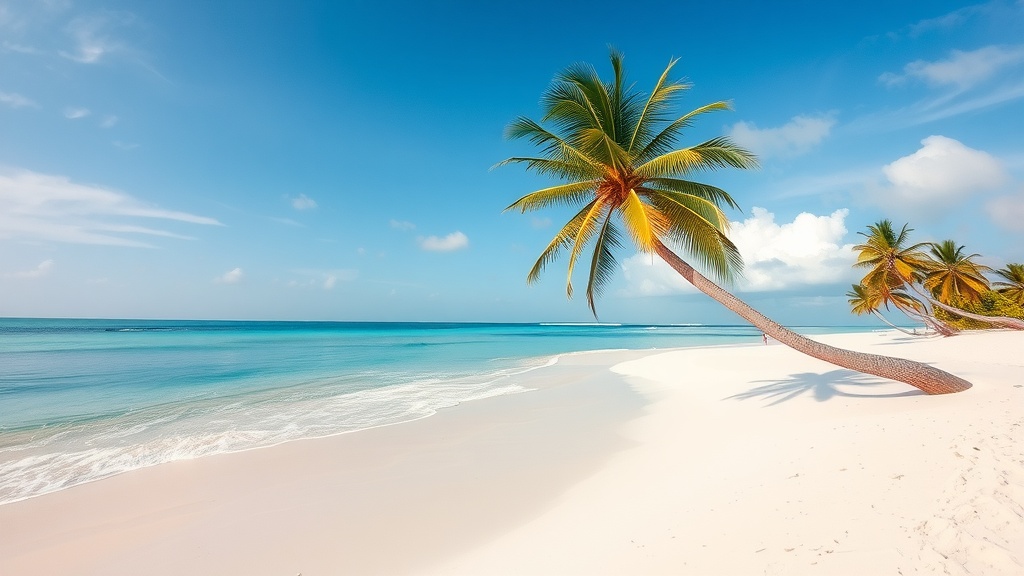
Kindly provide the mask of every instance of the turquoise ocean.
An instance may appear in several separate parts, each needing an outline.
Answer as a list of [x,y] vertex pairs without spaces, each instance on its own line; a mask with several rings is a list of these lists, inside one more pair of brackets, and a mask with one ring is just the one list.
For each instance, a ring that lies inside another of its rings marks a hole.
[[[514,375],[547,366],[560,354],[589,350],[671,348],[731,344],[761,344],[760,332],[749,326],[559,324],[492,324],[0,319],[0,505],[136,469],[171,461],[268,446],[295,439],[320,437],[422,418],[465,401],[525,391]],[[806,334],[869,331],[862,327],[805,327],[797,330]]]

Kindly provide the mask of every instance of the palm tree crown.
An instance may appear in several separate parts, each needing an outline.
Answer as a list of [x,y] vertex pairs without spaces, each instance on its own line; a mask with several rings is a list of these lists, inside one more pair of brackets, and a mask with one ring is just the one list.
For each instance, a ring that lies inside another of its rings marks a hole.
[[1018,304],[1024,305],[1024,264],[1010,263],[1005,268],[994,271],[995,273],[1007,281],[995,281],[992,285],[998,287],[998,291],[1006,296]]
[[989,290],[989,282],[983,273],[992,271],[989,267],[973,262],[972,259],[981,255],[977,254],[964,255],[965,247],[959,246],[952,240],[945,240],[939,243],[933,243],[930,247],[931,257],[924,267],[925,278],[922,285],[940,301],[947,304],[960,301],[978,302],[983,294]]
[[895,289],[918,280],[928,263],[928,257],[922,250],[929,243],[919,243],[908,246],[910,229],[905,224],[899,233],[895,233],[890,220],[883,220],[868,227],[869,233],[859,232],[867,239],[864,243],[854,246],[854,250],[859,251],[855,267],[870,268],[861,283],[883,292]]
[[572,273],[579,256],[593,243],[586,294],[591,311],[596,315],[595,298],[616,270],[614,251],[622,245],[621,225],[640,251],[652,253],[663,243],[678,244],[717,278],[731,280],[740,270],[743,262],[734,244],[725,236],[729,223],[721,207],[738,207],[729,194],[720,188],[688,180],[693,173],[727,167],[746,168],[757,166],[755,157],[723,136],[686,148],[674,149],[680,135],[701,114],[730,108],[726,102],[713,102],[674,119],[669,113],[673,102],[690,85],[668,79],[676,60],[671,61],[648,95],[627,87],[620,54],[612,50],[611,61],[614,76],[611,82],[603,82],[591,65],[574,65],[557,76],[542,98],[545,126],[522,116],[506,127],[507,138],[525,138],[542,148],[538,157],[513,157],[500,164],[523,163],[530,170],[559,179],[565,183],[532,192],[513,203],[506,210],[535,210],[558,204],[582,207],[549,243],[527,276],[530,283],[537,280],[542,270],[564,250],[569,250],[567,294],[572,297]]

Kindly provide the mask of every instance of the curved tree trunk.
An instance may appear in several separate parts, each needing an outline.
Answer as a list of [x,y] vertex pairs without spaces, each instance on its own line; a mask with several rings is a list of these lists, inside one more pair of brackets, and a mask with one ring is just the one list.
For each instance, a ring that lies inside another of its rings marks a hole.
[[924,293],[915,286],[914,290],[924,297],[933,305],[953,314],[974,320],[1006,328],[1018,330],[1024,330],[1024,320],[1009,317],[999,316],[988,316],[971,313],[956,307],[945,304]]
[[889,321],[882,315],[876,310],[872,310],[872,314],[889,326],[905,334],[915,336],[920,336],[915,332],[910,331],[898,326],[897,326]]
[[851,351],[838,348],[812,340],[789,330],[765,316],[706,278],[659,241],[655,242],[656,253],[690,283],[776,340],[798,351],[818,359],[849,369],[907,383],[929,394],[942,394],[959,392],[970,388],[972,383],[929,365],[904,359]]
[[896,307],[909,317],[916,318],[927,326],[931,328],[944,337],[954,336],[958,334],[960,330],[928,314],[922,313],[914,309],[898,306]]

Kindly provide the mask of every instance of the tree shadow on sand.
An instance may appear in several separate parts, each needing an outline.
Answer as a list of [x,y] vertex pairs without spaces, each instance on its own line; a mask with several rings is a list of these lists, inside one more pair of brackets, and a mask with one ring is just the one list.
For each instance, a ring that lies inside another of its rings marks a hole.
[[872,393],[871,387],[885,386],[891,383],[873,376],[849,370],[841,369],[822,373],[805,373],[793,374],[781,380],[760,380],[753,383],[766,382],[747,391],[725,398],[730,399],[745,400],[759,397],[772,400],[767,406],[772,406],[792,399],[806,393],[811,393],[816,401],[823,402],[838,396],[865,398],[889,398],[924,395],[923,391],[915,389],[896,393]]

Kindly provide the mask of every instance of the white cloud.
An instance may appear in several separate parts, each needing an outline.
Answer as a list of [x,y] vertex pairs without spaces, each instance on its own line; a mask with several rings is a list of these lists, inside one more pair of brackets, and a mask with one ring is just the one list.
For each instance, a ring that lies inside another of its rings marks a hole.
[[61,51],[59,55],[80,63],[91,64],[99,62],[106,55],[123,47],[119,43],[111,39],[107,32],[112,22],[108,18],[100,17],[86,17],[73,19],[66,28],[67,32],[72,38],[75,44],[74,48],[71,52]]
[[244,273],[241,268],[237,267],[229,271],[228,271],[214,279],[214,282],[220,284],[234,284],[238,283],[243,279]]
[[131,236],[138,235],[178,238],[187,238],[164,230],[139,225],[133,222],[140,219],[170,221],[204,225],[221,225],[217,220],[188,213],[168,210],[146,204],[126,194],[92,185],[76,184],[65,177],[42,174],[23,170],[18,171],[0,170],[0,241],[7,239],[36,240],[70,243],[150,247]]
[[300,211],[313,209],[318,206],[317,202],[304,194],[298,196],[290,199],[291,204],[294,209]]
[[389,223],[390,227],[397,230],[406,231],[414,230],[417,226],[413,223],[408,221],[401,221],[392,219]]
[[791,157],[806,153],[825,139],[836,122],[835,118],[830,114],[815,116],[796,116],[783,126],[772,128],[758,129],[753,123],[741,122],[734,124],[728,134],[737,143],[763,157]]
[[934,135],[921,140],[922,148],[883,167],[887,183],[869,194],[869,198],[876,204],[899,213],[913,212],[917,215],[934,215],[947,210],[973,194],[998,188],[1008,180],[1005,169],[999,161],[988,153],[970,148],[956,140],[944,136]]
[[299,269],[292,272],[305,278],[304,280],[291,279],[286,285],[290,287],[315,288],[319,287],[325,290],[332,290],[337,286],[339,282],[347,282],[355,279],[358,275],[358,271],[353,269]]
[[1024,46],[1019,45],[1007,48],[989,46],[967,52],[953,49],[947,59],[930,62],[921,59],[907,64],[902,75],[889,72],[882,74],[878,79],[888,85],[892,86],[901,84],[914,77],[934,86],[955,86],[962,90],[975,86],[994,76],[1001,70],[1024,62]]
[[110,128],[114,126],[119,120],[116,115],[106,115],[100,123],[101,128]]
[[[854,278],[852,244],[841,243],[848,232],[844,223],[849,210],[840,209],[827,216],[818,216],[808,213],[801,213],[790,223],[776,224],[774,214],[755,206],[749,219],[733,223],[729,236],[737,246],[745,262],[744,273],[736,288],[739,292],[774,291],[811,285],[839,283]],[[623,261],[622,266],[627,283],[626,294],[637,295],[660,295],[676,293],[695,292],[694,288],[659,258],[640,253]]]
[[432,251],[453,251],[466,248],[469,244],[469,238],[459,230],[443,237],[434,236],[422,237],[418,239],[419,245],[423,250]]
[[47,259],[38,264],[34,269],[26,271],[21,271],[8,275],[17,278],[21,278],[28,279],[37,278],[48,275],[53,267],[53,259]]
[[87,108],[75,107],[69,107],[64,109],[64,116],[69,119],[78,119],[86,117],[92,113]]
[[32,107],[38,107],[38,104],[28,98],[16,93],[11,93],[0,91],[0,103],[4,104],[13,108]]
[[999,196],[989,201],[985,206],[986,210],[993,222],[1002,228],[1011,231],[1024,232],[1024,189],[1016,195]]

